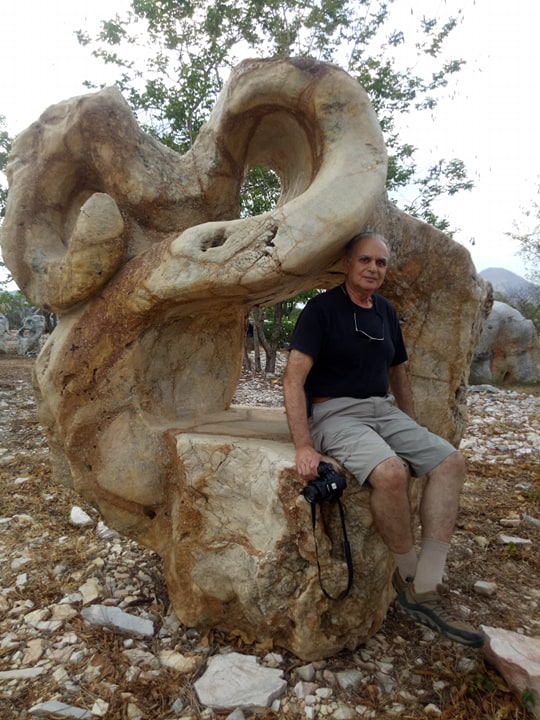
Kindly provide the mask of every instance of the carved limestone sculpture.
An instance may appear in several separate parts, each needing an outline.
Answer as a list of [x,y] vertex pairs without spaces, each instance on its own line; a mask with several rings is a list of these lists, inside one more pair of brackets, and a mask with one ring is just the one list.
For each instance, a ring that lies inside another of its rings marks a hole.
[[[413,355],[412,376],[420,419],[457,443],[464,423],[462,392],[481,322],[486,287],[474,271],[468,252],[443,235],[395,210],[385,198],[386,153],[377,120],[364,90],[340,68],[307,60],[244,61],[236,68],[190,152],[181,156],[142,133],[119,91],[112,89],[66,101],[49,109],[15,141],[8,169],[10,188],[2,242],[3,256],[17,283],[35,305],[58,314],[58,324],[35,363],[35,382],[40,418],[47,431],[55,478],[73,487],[98,507],[109,525],[154,549],[162,558],[172,604],[183,623],[240,632],[244,637],[277,644],[311,660],[363,642],[380,628],[392,597],[390,557],[371,523],[368,494],[350,482],[345,500],[355,566],[355,584],[345,600],[333,604],[320,592],[309,509],[294,471],[294,454],[282,410],[230,407],[241,369],[246,317],[252,305],[273,303],[309,288],[330,286],[340,281],[339,257],[348,238],[370,225],[388,235],[396,258],[387,291],[405,317],[405,332]],[[267,165],[280,176],[282,193],[278,207],[261,216],[239,219],[238,195],[247,167]],[[347,577],[334,517],[327,517],[327,532],[316,528],[325,584],[336,589]]]
[[39,345],[39,341],[45,330],[46,322],[45,317],[37,313],[25,318],[23,324],[17,333],[18,347],[18,355],[24,355],[37,349]]
[[0,353],[6,353],[9,336],[9,320],[4,314],[0,313]]
[[494,382],[535,383],[538,378],[539,339],[533,321],[525,318],[518,310],[503,302],[495,301],[487,320],[474,353],[470,375],[470,383],[490,383]]

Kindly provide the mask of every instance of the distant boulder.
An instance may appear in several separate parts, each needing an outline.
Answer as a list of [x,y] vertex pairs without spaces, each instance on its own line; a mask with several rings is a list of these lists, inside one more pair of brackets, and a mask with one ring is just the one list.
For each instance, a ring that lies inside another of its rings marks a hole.
[[485,325],[473,356],[469,379],[470,384],[513,382],[527,384],[538,381],[538,352],[539,344],[537,332],[533,322],[524,318],[518,310],[503,302],[495,301]]

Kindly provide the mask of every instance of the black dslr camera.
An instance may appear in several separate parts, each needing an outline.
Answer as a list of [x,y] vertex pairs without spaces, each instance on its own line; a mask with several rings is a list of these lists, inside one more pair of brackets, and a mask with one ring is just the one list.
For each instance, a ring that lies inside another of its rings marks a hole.
[[334,466],[330,463],[320,462],[318,466],[318,478],[309,482],[303,489],[303,494],[308,503],[313,504],[324,501],[333,501],[340,498],[346,486],[346,481],[345,477],[337,472]]

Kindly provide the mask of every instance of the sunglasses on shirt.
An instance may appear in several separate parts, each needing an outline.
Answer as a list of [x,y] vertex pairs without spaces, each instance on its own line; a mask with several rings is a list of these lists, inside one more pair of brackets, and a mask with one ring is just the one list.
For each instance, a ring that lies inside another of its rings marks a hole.
[[355,333],[360,336],[366,338],[370,341],[384,341],[384,322],[383,318],[380,313],[376,309],[376,315],[380,318],[382,326],[381,337],[374,337],[369,334],[365,331],[358,328],[357,322],[356,311],[353,311]]

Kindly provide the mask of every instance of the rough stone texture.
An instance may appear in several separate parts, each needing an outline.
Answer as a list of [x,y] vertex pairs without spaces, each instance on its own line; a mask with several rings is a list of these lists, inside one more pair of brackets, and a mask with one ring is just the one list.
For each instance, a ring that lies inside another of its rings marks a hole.
[[[238,407],[176,435],[176,449],[185,478],[173,488],[170,509],[174,545],[166,555],[165,570],[172,596],[176,598],[181,620],[187,624],[226,627],[238,631],[249,641],[271,636],[278,646],[287,647],[305,660],[333,655],[339,647],[352,649],[379,630],[393,595],[389,582],[392,566],[387,552],[372,524],[368,494],[349,476],[345,496],[347,533],[351,544],[356,582],[347,598],[330,604],[321,591],[317,570],[317,557],[309,507],[301,494],[302,485],[294,473],[294,455],[282,409]],[[326,506],[317,521],[316,538],[323,585],[335,597],[348,584],[338,507]]]
[[4,315],[0,313],[0,353],[6,353],[7,351],[9,335],[9,323],[8,318]]
[[519,634],[506,629],[482,626],[482,631],[486,640],[484,654],[491,661],[532,714],[534,718],[540,719],[540,639]]
[[474,352],[470,375],[470,383],[512,382],[517,383],[535,383],[538,378],[538,358],[539,344],[537,332],[532,320],[525,319],[518,310],[501,301],[495,301]]
[[[241,369],[246,316],[253,305],[272,303],[311,287],[328,287],[342,280],[338,259],[348,238],[369,226],[388,235],[395,257],[385,290],[404,319],[418,419],[457,444],[464,427],[464,388],[472,355],[487,309],[486,284],[477,276],[468,252],[446,236],[396,210],[384,196],[386,155],[376,117],[362,88],[339,68],[304,60],[245,61],[235,70],[191,151],[182,157],[142,133],[122,97],[112,88],[49,108],[15,143],[7,171],[10,189],[2,236],[3,256],[17,283],[35,305],[59,314],[58,324],[35,364],[35,384],[41,422],[47,430],[56,479],[72,486],[100,509],[109,525],[156,550],[162,557],[173,604],[182,621],[277,641],[302,657],[314,658],[357,644],[378,630],[389,603],[390,559],[370,523],[367,492],[350,489],[347,504],[357,566],[355,586],[346,601],[334,605],[322,596],[318,583],[308,507],[301,497],[283,416],[245,417],[245,411],[229,409]],[[246,167],[267,164],[281,177],[282,198],[276,209],[257,217],[238,220],[238,195]],[[319,547],[329,583],[345,577],[338,536],[329,529],[329,537],[319,536]]]
[[209,659],[207,668],[203,676],[194,683],[194,688],[202,704],[220,710],[238,707],[250,709],[270,706],[274,700],[282,696],[287,689],[287,682],[283,678],[283,672],[276,668],[264,667],[258,664],[256,658],[236,653],[230,653],[225,655],[216,655]]
[[40,339],[45,329],[46,321],[42,315],[36,314],[26,318],[22,326],[17,333],[18,339],[18,354],[24,355],[38,348]]
[[369,227],[378,230],[388,238],[392,253],[389,269],[382,291],[394,304],[398,310],[409,355],[409,373],[413,389],[415,410],[418,421],[458,446],[466,423],[466,390],[473,351],[492,303],[491,288],[477,273],[469,253],[465,248],[434,228],[400,211],[383,197],[369,221]]

